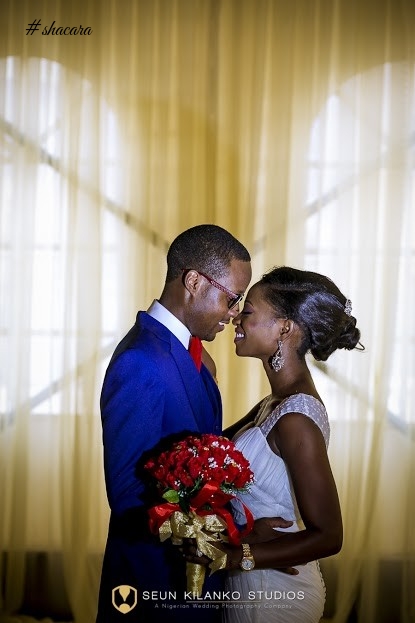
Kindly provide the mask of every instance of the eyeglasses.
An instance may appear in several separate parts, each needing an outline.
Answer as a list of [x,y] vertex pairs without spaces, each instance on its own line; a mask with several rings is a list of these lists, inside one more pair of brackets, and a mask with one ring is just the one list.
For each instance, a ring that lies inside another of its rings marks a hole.
[[[231,309],[238,305],[243,298],[245,294],[237,294],[233,292],[221,284],[216,281],[211,277],[200,271],[196,271],[208,281],[212,285],[226,294],[228,299],[228,309]],[[194,269],[187,268],[182,270],[183,272],[187,272]]]

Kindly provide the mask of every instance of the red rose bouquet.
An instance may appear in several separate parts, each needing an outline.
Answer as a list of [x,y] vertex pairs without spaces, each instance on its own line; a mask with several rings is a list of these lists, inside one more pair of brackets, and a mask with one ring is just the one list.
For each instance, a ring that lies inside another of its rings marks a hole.
[[[238,492],[245,492],[255,479],[247,460],[231,441],[225,437],[209,434],[193,435],[173,444],[170,449],[148,460],[144,466],[156,480],[161,496],[166,502],[153,507],[149,511],[151,531],[159,534],[161,541],[171,538],[174,543],[180,544],[183,538],[196,538],[198,551],[212,559],[210,566],[211,573],[226,566],[226,555],[214,544],[221,542],[240,543],[240,538],[252,530],[253,518],[248,508],[244,507],[247,520],[246,529],[242,532],[238,531],[226,506],[228,502]],[[203,585],[205,569],[202,565],[187,563],[187,586],[189,591],[199,596]]]

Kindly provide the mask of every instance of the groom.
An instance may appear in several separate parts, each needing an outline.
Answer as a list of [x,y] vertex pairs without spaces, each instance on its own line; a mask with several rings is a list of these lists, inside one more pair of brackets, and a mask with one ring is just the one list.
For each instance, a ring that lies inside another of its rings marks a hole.
[[[244,246],[227,231],[216,225],[199,225],[181,233],[168,249],[166,281],[160,298],[152,303],[147,312],[139,312],[134,326],[116,348],[106,373],[101,396],[105,478],[111,513],[109,531],[102,572],[97,623],[136,622],[193,622],[196,616],[199,622],[220,620],[220,610],[198,608],[196,613],[191,604],[183,603],[183,595],[186,588],[185,562],[178,548],[150,534],[146,506],[146,486],[137,473],[137,462],[143,454],[156,446],[164,437],[192,432],[222,434],[221,398],[217,387],[213,362],[202,348],[202,363],[195,363],[188,349],[191,337],[196,336],[207,342],[212,341],[239,312],[239,304],[251,279],[250,255]],[[217,572],[205,581],[204,593],[222,588],[222,572]]]

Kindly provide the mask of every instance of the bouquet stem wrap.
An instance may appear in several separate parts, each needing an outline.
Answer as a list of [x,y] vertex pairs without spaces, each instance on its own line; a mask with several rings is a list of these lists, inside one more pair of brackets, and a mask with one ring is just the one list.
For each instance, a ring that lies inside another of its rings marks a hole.
[[[181,510],[178,504],[167,503],[150,508],[150,525],[152,532],[158,533],[162,542],[171,537],[173,543],[181,545],[183,538],[191,538],[196,540],[197,549],[213,561],[208,565],[212,573],[226,567],[226,554],[214,545],[223,542],[229,542],[236,545],[240,543],[240,537],[252,530],[253,518],[249,510],[245,507],[247,522],[246,528],[243,533],[238,532],[231,515],[222,505],[234,496],[222,492],[216,485],[206,484],[191,502],[191,510],[186,513]],[[201,596],[205,573],[205,566],[188,562],[186,566],[187,580],[187,590],[197,596]],[[212,510],[202,510],[208,500]],[[223,534],[227,530],[227,535]]]
[[[226,568],[226,554],[220,549],[215,546],[215,543],[227,540],[226,536],[222,534],[226,529],[226,524],[221,518],[214,514],[209,514],[204,516],[200,516],[191,511],[187,514],[180,511],[175,511],[170,517],[160,528],[159,533],[162,541],[170,537],[174,543],[181,544],[183,538],[192,538],[196,540],[197,548],[206,556],[213,561],[208,565],[212,573],[217,570]],[[202,594],[202,589],[205,577],[206,567],[202,565],[186,562],[187,590],[198,597]]]

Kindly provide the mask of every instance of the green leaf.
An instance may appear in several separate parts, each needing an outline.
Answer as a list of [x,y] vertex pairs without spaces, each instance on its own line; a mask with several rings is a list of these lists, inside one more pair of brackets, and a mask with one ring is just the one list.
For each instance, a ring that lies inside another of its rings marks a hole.
[[178,503],[179,501],[179,496],[178,492],[172,489],[169,489],[164,493],[162,497],[171,503]]

